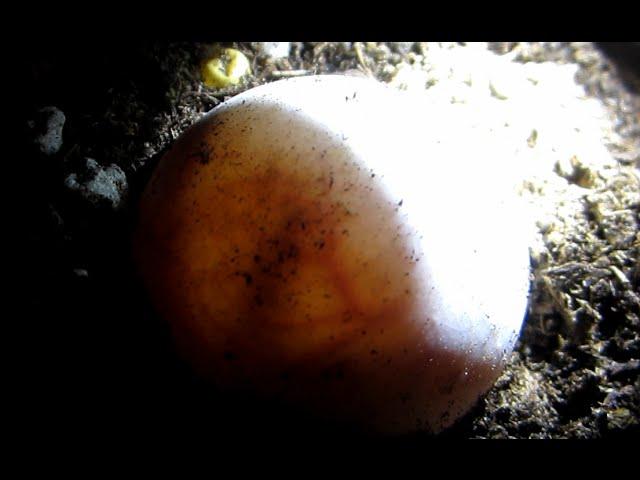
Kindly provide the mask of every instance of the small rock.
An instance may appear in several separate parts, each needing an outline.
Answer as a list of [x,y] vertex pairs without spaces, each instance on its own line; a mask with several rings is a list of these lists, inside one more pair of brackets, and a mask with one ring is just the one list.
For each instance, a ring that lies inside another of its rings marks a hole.
[[62,132],[66,118],[63,112],[53,106],[48,106],[38,110],[34,118],[27,123],[34,135],[34,143],[39,151],[43,154],[49,156],[56,154],[60,149],[63,143]]
[[262,48],[264,55],[268,56],[275,59],[279,58],[288,57],[290,50],[290,42],[265,42],[262,44]]
[[609,412],[607,420],[608,422],[608,428],[611,430],[622,430],[622,431],[631,429],[633,427],[638,425],[638,418],[634,415],[632,410],[625,408],[619,408]]
[[633,404],[635,398],[637,398],[637,394],[633,386],[634,385],[626,385],[618,390],[614,390],[607,394],[607,395],[603,401],[603,405],[609,409],[616,409],[626,407]]
[[393,65],[397,65],[401,63],[403,59],[402,55],[397,53],[391,53],[389,57],[388,58],[388,62]]
[[516,47],[517,43],[515,42],[489,42],[487,46],[489,50],[499,55],[504,55],[512,51]]
[[635,378],[637,378],[640,373],[640,360],[633,360],[623,363],[613,362],[609,368],[607,368],[607,375],[609,379],[617,381],[629,381]]
[[570,183],[577,185],[583,188],[591,188],[594,186],[596,175],[592,168],[584,163],[574,154],[572,157],[559,159],[555,164],[555,173],[566,179]]
[[105,168],[99,165],[97,161],[87,157],[85,165],[85,171],[79,174],[73,173],[68,176],[65,180],[65,186],[71,190],[79,193],[87,200],[95,205],[106,205],[114,210],[118,210],[123,206],[128,187],[126,175],[117,165],[113,164]]
[[73,270],[74,275],[78,278],[88,278],[88,273],[86,269],[78,268],[74,269]]
[[404,55],[408,54],[410,52],[414,49],[414,42],[390,42],[389,44],[391,51],[397,54]]

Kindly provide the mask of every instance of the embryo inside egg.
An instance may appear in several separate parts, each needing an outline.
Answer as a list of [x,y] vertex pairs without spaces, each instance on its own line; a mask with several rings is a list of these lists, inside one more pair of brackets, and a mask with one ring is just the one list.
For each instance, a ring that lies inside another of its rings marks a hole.
[[141,200],[134,250],[140,273],[158,312],[170,325],[180,351],[200,374],[222,389],[245,391],[295,406],[320,417],[341,420],[378,433],[439,432],[466,411],[495,380],[513,346],[523,320],[528,290],[528,257],[526,239],[517,228],[517,211],[507,189],[488,186],[491,176],[477,167],[492,154],[479,148],[477,159],[460,159],[455,142],[440,142],[453,119],[434,119],[422,104],[369,79],[324,75],[280,81],[244,92],[217,108],[186,132],[159,163]]

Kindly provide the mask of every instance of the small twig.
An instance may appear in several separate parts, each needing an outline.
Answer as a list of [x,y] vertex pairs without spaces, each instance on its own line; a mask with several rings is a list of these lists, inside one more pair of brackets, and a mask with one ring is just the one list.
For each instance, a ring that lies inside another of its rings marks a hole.
[[197,91],[195,90],[191,90],[184,93],[180,98],[187,98],[191,97],[204,98],[217,104],[222,101],[213,94],[213,93],[202,90],[200,86]]
[[627,286],[631,285],[631,283],[624,273],[618,268],[613,265],[609,266],[609,267],[612,272],[621,284]]
[[310,74],[311,73],[307,70],[287,70],[281,71],[278,70],[270,72],[270,76],[273,77],[280,78],[293,77],[302,76]]
[[360,45],[357,41],[354,45],[354,46],[356,53],[357,58],[360,65],[369,76],[373,75],[372,74],[370,70],[366,64],[364,59]]
[[63,158],[63,162],[67,162],[68,159],[79,149],[79,145],[76,143],[66,152]]

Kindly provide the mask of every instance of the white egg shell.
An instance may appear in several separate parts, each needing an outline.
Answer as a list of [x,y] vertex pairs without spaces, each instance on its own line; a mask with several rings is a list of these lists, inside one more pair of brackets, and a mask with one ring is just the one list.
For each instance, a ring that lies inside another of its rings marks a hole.
[[[496,141],[475,136],[460,117],[370,79],[331,75],[282,80],[248,90],[212,110],[169,151],[155,171],[141,208],[143,247],[136,254],[159,312],[173,325],[176,339],[196,367],[222,387],[245,389],[303,407],[318,416],[343,420],[379,433],[440,432],[469,410],[498,377],[517,339],[525,314],[529,285],[528,239],[508,169]],[[192,146],[200,134],[211,142],[206,157]],[[199,174],[197,184],[184,171],[190,167]],[[212,259],[206,268],[192,266],[204,257]],[[152,222],[143,220],[157,211],[166,211]],[[185,180],[173,189],[166,186],[183,175]],[[200,187],[203,178],[213,178],[214,184]],[[176,297],[175,284],[188,286]],[[266,270],[255,265],[273,259]],[[207,202],[212,212],[197,206]]]

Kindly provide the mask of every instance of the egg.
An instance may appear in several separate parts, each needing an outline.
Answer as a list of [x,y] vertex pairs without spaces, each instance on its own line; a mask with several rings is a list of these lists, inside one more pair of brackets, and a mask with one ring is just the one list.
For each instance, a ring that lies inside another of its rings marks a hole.
[[142,196],[132,249],[141,277],[158,314],[170,325],[176,347],[197,373],[224,392],[244,392],[302,410],[318,418],[342,422],[374,434],[437,433],[453,424],[478,401],[499,375],[517,339],[526,309],[529,284],[528,238],[521,227],[523,217],[502,164],[496,163],[492,142],[458,128],[463,119],[440,113],[421,99],[366,78],[330,75],[286,79],[251,89],[219,105],[186,131],[160,160]]

